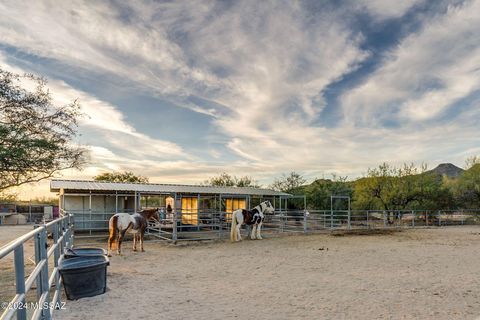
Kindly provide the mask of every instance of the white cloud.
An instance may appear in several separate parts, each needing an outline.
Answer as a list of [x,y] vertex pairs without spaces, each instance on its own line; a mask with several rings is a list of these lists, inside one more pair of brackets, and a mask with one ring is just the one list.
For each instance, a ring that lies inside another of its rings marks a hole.
[[359,9],[365,9],[375,18],[380,20],[392,18],[397,18],[402,16],[410,9],[415,5],[424,2],[417,0],[405,0],[401,1],[393,0],[353,0],[351,4]]
[[480,89],[480,64],[478,58],[480,51],[480,35],[477,31],[480,27],[480,1],[472,1],[456,7],[450,7],[447,13],[442,16],[435,16],[425,23],[421,30],[407,37],[393,50],[387,56],[384,62],[364,83],[342,96],[344,114],[348,122],[363,125],[377,124],[387,119],[398,118],[402,121],[420,121],[432,119],[440,115],[457,101]]
[[[462,124],[455,122],[440,127],[430,123],[450,110],[451,105],[479,90],[479,1],[470,1],[461,6],[451,7],[448,12],[422,16],[425,20],[419,30],[400,41],[399,45],[385,54],[377,69],[370,74],[365,81],[342,96],[339,107],[344,116],[339,123],[326,128],[317,124],[327,103],[326,92],[331,85],[345,77],[372,55],[361,47],[365,36],[354,30],[346,17],[358,13],[368,13],[376,23],[399,18],[424,1],[354,1],[341,8],[312,12],[301,2],[282,1],[236,2],[138,2],[116,6],[106,2],[36,2],[8,1],[0,3],[0,25],[1,43],[41,57],[46,57],[84,72],[84,77],[102,75],[128,82],[132,89],[173,102],[177,106],[210,116],[213,126],[211,136],[223,147],[220,151],[209,145],[204,151],[219,161],[213,163],[185,154],[188,147],[150,137],[139,132],[115,106],[53,79],[51,89],[66,101],[79,97],[89,117],[81,125],[100,137],[90,146],[96,162],[84,174],[114,169],[136,170],[159,182],[197,182],[218,171],[228,171],[238,175],[252,174],[264,183],[280,173],[297,170],[312,176],[326,172],[354,176],[383,161],[404,162],[441,159],[447,153],[452,160],[460,159],[459,145],[472,150],[473,140],[464,137],[477,137],[479,132],[469,121],[478,117],[478,110],[468,110],[470,117],[462,116]],[[228,160],[233,156],[224,152],[225,147],[242,160]],[[399,127],[385,127],[387,121],[399,123]],[[207,102],[195,103],[191,96]]]

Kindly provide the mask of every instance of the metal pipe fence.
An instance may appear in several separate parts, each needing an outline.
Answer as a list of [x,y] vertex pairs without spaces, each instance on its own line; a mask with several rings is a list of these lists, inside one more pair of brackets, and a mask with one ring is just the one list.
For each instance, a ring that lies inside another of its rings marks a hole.
[[[409,228],[474,224],[480,224],[480,210],[443,210],[439,211],[419,210],[289,210],[283,209],[266,216],[262,229],[266,234],[289,233],[309,233],[333,230],[397,228]],[[214,209],[200,210],[181,210],[177,209],[174,213],[164,214],[160,218],[160,222],[150,222],[147,234],[159,240],[171,241],[175,242],[180,241],[209,240],[227,238],[230,231],[231,213]],[[76,237],[103,236],[108,229],[108,220],[113,214],[112,212],[81,210],[77,211],[69,211],[74,217]],[[244,233],[249,230],[249,227],[243,227]]]
[[[0,261],[6,261],[5,257],[13,252],[14,256],[15,289],[16,293],[1,315],[0,320],[11,319],[16,314],[17,319],[22,320],[27,319],[27,311],[26,302],[27,294],[33,287],[36,283],[36,298],[34,302],[34,309],[31,319],[51,319],[53,310],[59,307],[61,302],[61,291],[62,283],[58,268],[59,263],[63,256],[64,248],[70,248],[73,244],[73,225],[72,214],[65,214],[64,216],[43,225],[38,225],[35,229],[0,248]],[[25,281],[25,254],[24,256],[25,243],[33,238],[34,239],[35,261],[35,266]],[[50,271],[49,260],[53,255],[53,269]],[[49,243],[48,236],[50,233],[53,240]],[[52,287],[54,288],[53,297],[50,297]]]

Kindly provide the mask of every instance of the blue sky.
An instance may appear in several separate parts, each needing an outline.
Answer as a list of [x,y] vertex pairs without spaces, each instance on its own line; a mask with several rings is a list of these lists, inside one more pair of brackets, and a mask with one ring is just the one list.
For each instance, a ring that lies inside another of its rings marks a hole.
[[398,165],[404,162],[427,163],[432,167],[444,161],[462,165],[467,157],[480,153],[480,32],[480,1],[366,0],[346,1],[192,1],[146,2],[10,1],[0,2],[0,67],[19,72],[32,72],[45,76],[56,101],[60,104],[78,98],[87,116],[81,121],[79,142],[90,149],[91,161],[83,172],[70,171],[63,175],[69,178],[87,178],[104,171],[129,170],[148,176],[152,182],[196,183],[222,171],[237,175],[250,175],[266,185],[282,173],[294,170],[309,178],[328,177],[333,173],[354,178],[385,161]]

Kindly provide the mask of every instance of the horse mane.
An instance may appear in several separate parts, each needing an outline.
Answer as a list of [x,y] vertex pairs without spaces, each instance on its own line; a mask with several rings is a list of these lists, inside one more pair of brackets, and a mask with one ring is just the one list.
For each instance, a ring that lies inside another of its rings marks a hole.
[[262,214],[264,209],[262,208],[262,204],[263,202],[260,203],[260,204],[254,207],[254,209],[258,207],[258,212],[262,212]]
[[139,212],[138,213],[142,215],[146,220],[150,220],[154,214],[158,211],[158,208],[154,208],[156,209],[145,209]]

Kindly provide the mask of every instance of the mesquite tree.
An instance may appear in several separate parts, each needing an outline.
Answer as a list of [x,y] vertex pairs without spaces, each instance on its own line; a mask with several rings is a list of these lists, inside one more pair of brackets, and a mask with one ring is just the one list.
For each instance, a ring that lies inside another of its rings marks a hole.
[[100,174],[92,178],[96,181],[114,182],[137,183],[148,183],[149,181],[148,177],[143,176],[139,175],[135,175],[133,172],[127,171],[123,171],[125,172],[109,172]]
[[[80,169],[85,162],[86,150],[72,143],[77,135],[77,122],[81,114],[79,104],[75,101],[63,106],[54,106],[50,92],[46,87],[46,80],[31,74],[19,75],[0,69],[0,193],[8,188],[49,178],[62,170],[72,168]],[[23,88],[32,84],[34,85],[33,91]]]

